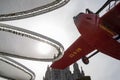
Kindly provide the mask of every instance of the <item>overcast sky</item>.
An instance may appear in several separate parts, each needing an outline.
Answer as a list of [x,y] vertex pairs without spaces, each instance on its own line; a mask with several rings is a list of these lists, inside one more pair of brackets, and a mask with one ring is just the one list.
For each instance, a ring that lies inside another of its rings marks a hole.
[[[63,7],[51,12],[41,15],[30,18],[18,20],[12,21],[2,22],[11,25],[12,25],[30,30],[37,32],[43,35],[47,36],[60,42],[64,46],[65,50],[79,37],[80,37],[80,34],[75,26],[74,22],[73,21],[73,16],[75,16],[79,13],[81,12],[85,12],[86,7],[87,8],[89,8],[94,12],[96,12],[99,8],[106,0],[71,0],[67,5],[63,6]],[[84,72],[85,70],[86,75],[90,75],[92,80],[119,80],[120,78],[120,61],[114,59],[108,56],[101,53],[97,54],[97,55],[90,59],[90,64],[88,65],[84,65],[81,61],[81,60],[78,61],[79,65],[79,67],[83,66]],[[45,62],[31,61],[19,59],[15,59],[18,61],[23,64],[27,67],[31,69],[36,75],[36,79],[34,80],[43,80],[43,77],[48,65],[52,64],[50,63],[52,62]],[[71,69],[72,71],[72,66]]]

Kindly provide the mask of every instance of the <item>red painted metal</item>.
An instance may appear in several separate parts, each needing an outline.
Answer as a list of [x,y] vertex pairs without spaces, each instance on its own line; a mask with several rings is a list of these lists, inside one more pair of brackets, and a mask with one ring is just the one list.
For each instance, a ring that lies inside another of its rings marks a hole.
[[104,25],[106,25],[114,31],[119,34],[120,34],[120,3],[117,4],[117,5],[105,14],[101,17],[101,20]]
[[108,29],[105,28],[104,25],[103,26],[100,22],[99,24],[99,17],[98,17],[94,14],[81,14],[79,17],[79,23],[78,21],[76,25],[78,29],[81,34],[81,35],[86,42],[91,46],[99,50],[99,51],[112,57],[120,60],[120,43],[118,42],[114,39],[113,40],[114,33],[113,33]]
[[93,48],[84,41],[82,37],[79,37],[65,52],[64,56],[59,60],[55,62],[53,62],[53,64],[51,66],[52,68],[63,69],[75,62],[81,58],[94,50],[94,48]]
[[120,44],[117,40],[113,39],[113,36],[117,34],[120,34],[120,2],[117,6],[112,9],[102,17],[100,18],[95,14],[80,14],[74,18],[74,21],[77,28],[80,33],[81,33],[81,37],[78,38],[65,52],[64,56],[59,60],[55,62],[51,65],[52,68],[63,69],[75,62],[84,56],[88,54],[92,51],[96,49],[103,53],[108,55],[116,59],[120,60]]

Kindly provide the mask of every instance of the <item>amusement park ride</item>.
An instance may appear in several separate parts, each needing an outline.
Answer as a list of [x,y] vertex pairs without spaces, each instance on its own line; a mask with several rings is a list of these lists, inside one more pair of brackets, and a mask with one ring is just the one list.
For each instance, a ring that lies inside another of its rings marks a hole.
[[[59,60],[53,63],[51,66],[53,68],[59,69],[63,69],[80,59],[86,64],[90,63],[89,62],[89,58],[93,56],[99,52],[101,52],[110,56],[116,59],[120,60],[120,3],[116,4],[111,10],[109,6],[109,8],[110,10],[101,17],[98,16],[101,11],[108,5],[113,1],[116,3],[119,0],[109,0],[95,13],[94,13],[88,9],[85,11],[88,13],[81,13],[74,17],[74,22],[78,30],[81,34],[81,36],[66,50],[63,57]],[[96,50],[91,56],[87,57],[85,56],[94,50]]]
[[[35,78],[35,74],[24,66],[17,62],[9,58],[8,57],[8,56],[20,58],[25,59],[35,60],[42,61],[53,61],[53,63],[50,67],[57,69],[63,69],[80,59],[86,64],[90,63],[89,62],[89,58],[90,58],[99,52],[101,52],[110,56],[116,59],[120,60],[120,4],[119,0],[107,0],[107,2],[95,13],[94,13],[88,9],[86,9],[86,13],[81,13],[74,17],[73,18],[76,26],[81,35],[65,52],[63,46],[58,42],[52,39],[37,33],[31,31],[16,27],[4,24],[0,24],[0,44],[3,46],[0,46],[0,65],[1,63],[0,67],[0,76],[11,80],[15,80],[19,78],[21,80],[34,80]],[[31,5],[25,6],[24,5],[22,9],[19,7],[15,10],[12,8],[16,8],[14,6],[20,6],[19,1],[14,2],[14,0],[11,3],[16,5],[10,5],[10,9],[3,5],[1,4],[6,4],[7,0],[4,0],[3,3],[0,3],[0,9],[4,12],[0,12],[0,21],[7,21],[21,19],[31,17],[51,11],[63,6],[64,5],[70,1],[71,0],[45,0],[41,0],[42,4],[37,4],[41,6],[35,6],[31,8]],[[99,13],[107,6],[109,6],[109,11],[103,15],[104,16],[99,17]],[[115,2],[114,7],[111,8],[110,4],[111,2]],[[88,57],[85,56],[90,53],[95,50],[93,54]],[[21,76],[20,75],[16,75],[8,74],[12,71],[13,74],[25,74]],[[45,51],[46,48],[50,48],[50,51],[46,52]],[[40,51],[36,50],[36,49],[39,46]],[[27,49],[28,50],[26,50],[22,48],[23,46]],[[25,3],[24,0],[20,1],[20,2]],[[42,55],[44,54],[49,54],[47,55]],[[44,48],[44,49],[41,48],[45,47]],[[64,56],[63,54],[64,51]]]

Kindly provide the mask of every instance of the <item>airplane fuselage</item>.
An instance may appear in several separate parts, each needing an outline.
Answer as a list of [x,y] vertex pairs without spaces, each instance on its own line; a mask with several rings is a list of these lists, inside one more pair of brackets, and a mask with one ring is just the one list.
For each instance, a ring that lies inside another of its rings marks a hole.
[[119,40],[118,42],[115,38],[114,40],[114,36],[118,35],[120,35],[115,32],[109,29],[104,25],[101,22],[100,18],[95,14],[81,14],[77,16],[76,19],[74,17],[74,21],[76,25],[76,26],[81,34],[81,36],[86,42],[87,43],[92,47],[95,49],[96,49],[103,53],[115,58],[120,60],[120,45]]

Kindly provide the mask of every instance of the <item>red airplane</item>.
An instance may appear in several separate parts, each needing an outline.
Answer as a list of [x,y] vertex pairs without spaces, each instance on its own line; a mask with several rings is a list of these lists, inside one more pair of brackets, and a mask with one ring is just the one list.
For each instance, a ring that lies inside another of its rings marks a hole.
[[[92,13],[91,11],[87,10],[87,13],[81,13],[75,17],[74,18],[74,22],[77,28],[81,35],[65,52],[63,57],[59,60],[55,62],[51,65],[52,68],[59,69],[63,69],[80,59],[82,58],[83,62],[88,65],[89,61],[88,59],[94,55],[99,52],[101,52],[110,56],[116,59],[120,60],[120,2],[114,7],[101,17],[98,16],[98,15],[103,9],[104,8],[113,0],[108,0],[96,13]],[[97,49],[97,51],[92,55],[88,57],[84,57],[88,54],[95,50]],[[117,0],[114,0],[115,1]]]

